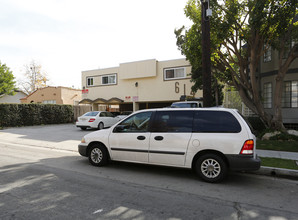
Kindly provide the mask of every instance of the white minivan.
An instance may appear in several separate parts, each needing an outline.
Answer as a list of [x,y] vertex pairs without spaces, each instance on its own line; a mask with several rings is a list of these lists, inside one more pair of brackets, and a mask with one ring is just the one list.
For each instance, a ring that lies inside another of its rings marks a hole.
[[256,170],[260,168],[260,160],[256,154],[256,139],[249,126],[241,115],[235,109],[215,108],[172,108],[164,109],[151,109],[138,111],[119,122],[110,128],[93,132],[83,137],[81,142],[78,147],[80,155],[88,157],[91,164],[97,166],[102,166],[107,164],[109,160],[143,163],[157,165],[171,166],[194,169],[199,176],[204,180],[208,182],[217,182],[223,180],[229,170],[242,171]]

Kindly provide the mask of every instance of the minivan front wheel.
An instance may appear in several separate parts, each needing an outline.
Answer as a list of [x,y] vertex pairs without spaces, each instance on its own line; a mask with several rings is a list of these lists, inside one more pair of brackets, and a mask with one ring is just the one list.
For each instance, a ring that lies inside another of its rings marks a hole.
[[227,174],[227,166],[223,158],[215,154],[205,154],[198,158],[195,165],[195,169],[197,173],[204,181],[213,183],[222,181],[226,176]]
[[108,154],[106,148],[104,146],[97,144],[91,147],[88,154],[89,161],[92,165],[97,166],[102,166],[107,164],[108,160]]

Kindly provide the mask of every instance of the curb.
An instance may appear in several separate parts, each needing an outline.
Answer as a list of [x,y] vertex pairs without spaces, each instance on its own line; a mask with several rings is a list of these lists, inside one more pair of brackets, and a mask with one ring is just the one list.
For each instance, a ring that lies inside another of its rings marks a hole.
[[261,166],[259,170],[255,171],[252,171],[251,173],[259,175],[263,175],[270,176],[278,177],[291,179],[298,180],[298,170],[285,169],[281,168],[269,167]]

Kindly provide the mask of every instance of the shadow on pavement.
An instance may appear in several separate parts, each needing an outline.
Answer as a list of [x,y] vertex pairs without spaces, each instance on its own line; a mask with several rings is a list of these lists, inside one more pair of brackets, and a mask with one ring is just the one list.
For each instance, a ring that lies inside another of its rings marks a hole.
[[[210,184],[200,181],[191,170],[118,162],[111,162],[107,167],[96,167],[89,165],[88,159],[80,156],[63,157],[43,159],[35,163],[22,163],[0,167],[0,219],[168,219],[173,218],[177,219],[220,218],[228,219],[238,212],[234,208],[234,200],[219,197],[230,191],[241,196],[245,194],[249,201],[251,196],[247,194],[247,190],[241,193],[246,187],[253,194],[256,187],[258,191],[263,190],[258,188],[257,179],[237,173],[232,173],[222,184]],[[259,202],[255,201],[251,208],[256,216],[260,215],[257,207]],[[268,210],[268,217],[277,213],[281,216],[287,212],[276,210],[272,214],[272,210]],[[185,196],[186,191],[187,199],[180,200]],[[212,206],[214,210],[208,210]]]
[[12,138],[24,139],[28,139],[53,142],[60,142],[68,140],[81,140],[82,137],[87,134],[91,132],[96,131],[96,129],[89,129],[84,131],[78,128],[73,124],[63,124],[59,125],[50,125],[30,126],[24,127],[10,128],[2,130],[0,130],[0,135],[11,134],[12,134]]

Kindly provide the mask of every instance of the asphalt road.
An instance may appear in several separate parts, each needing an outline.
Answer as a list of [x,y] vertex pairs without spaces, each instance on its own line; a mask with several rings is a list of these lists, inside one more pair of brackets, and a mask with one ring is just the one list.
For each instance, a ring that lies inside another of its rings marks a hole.
[[221,184],[210,184],[202,181],[190,170],[116,162],[112,162],[108,166],[99,168],[89,165],[87,158],[82,157],[76,152],[77,144],[83,135],[91,131],[84,132],[77,129],[72,125],[55,125],[51,126],[44,126],[7,129],[0,132],[0,219],[157,219],[260,219],[275,220],[298,219],[298,181],[250,174],[233,173]]

